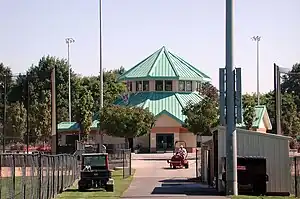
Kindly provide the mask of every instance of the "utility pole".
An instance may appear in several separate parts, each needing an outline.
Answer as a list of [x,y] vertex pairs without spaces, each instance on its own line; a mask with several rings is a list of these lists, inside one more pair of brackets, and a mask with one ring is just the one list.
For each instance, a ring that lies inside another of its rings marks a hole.
[[260,105],[260,98],[259,83],[259,43],[261,39],[261,37],[259,36],[254,36],[253,35],[252,40],[256,42],[257,46],[256,50],[257,52],[257,104]]
[[27,82],[26,87],[27,85],[27,100],[26,115],[26,124],[27,122],[26,129],[26,135],[27,133],[26,138],[27,143],[26,148],[27,154],[29,154],[29,129],[30,129],[29,126],[29,118],[30,102],[30,98],[29,100],[30,96],[29,84],[29,80],[28,71],[26,75]]
[[[100,84],[100,108],[99,112],[103,107],[103,76],[102,55],[102,0],[99,0],[99,60]],[[103,135],[101,131],[99,126],[100,142],[101,151],[103,147]]]
[[99,32],[99,42],[100,46],[99,51],[100,54],[99,55],[100,62],[99,63],[100,69],[99,67],[100,71],[100,108],[103,108],[103,75],[102,58],[102,0],[99,0],[99,29],[100,27]]
[[5,144],[6,128],[6,109],[7,93],[7,78],[5,74],[4,77],[4,94],[3,98],[4,104],[3,121],[2,128],[3,128],[2,137],[2,141],[3,153],[5,153]]
[[69,104],[69,122],[73,121],[72,120],[71,115],[71,74],[70,59],[70,44],[75,42],[76,41],[72,38],[66,38],[67,50],[68,48],[67,56],[68,72],[68,82],[69,98],[68,100]]
[[227,190],[226,191],[227,195],[238,195],[237,178],[237,154],[236,133],[235,112],[235,105],[234,101],[235,97],[234,75],[233,60],[234,56],[233,55],[233,18],[234,0],[226,0],[226,115],[227,119],[226,134],[226,186]]

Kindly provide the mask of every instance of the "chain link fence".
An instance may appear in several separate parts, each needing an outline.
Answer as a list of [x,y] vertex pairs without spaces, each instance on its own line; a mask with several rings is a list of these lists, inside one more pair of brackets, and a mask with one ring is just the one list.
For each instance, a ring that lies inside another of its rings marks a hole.
[[110,151],[112,150],[107,150],[109,162],[109,165],[110,169],[121,169],[123,170],[122,174],[124,179],[132,175],[131,157],[131,149],[117,149],[117,150]]
[[48,199],[53,198],[67,188],[70,187],[79,176],[79,169],[76,157],[69,155],[53,155],[31,154],[0,154],[0,193],[1,199]]
[[297,197],[299,197],[300,195],[300,162],[300,156],[292,156],[294,157],[290,157],[290,165],[291,181],[290,194],[295,195]]

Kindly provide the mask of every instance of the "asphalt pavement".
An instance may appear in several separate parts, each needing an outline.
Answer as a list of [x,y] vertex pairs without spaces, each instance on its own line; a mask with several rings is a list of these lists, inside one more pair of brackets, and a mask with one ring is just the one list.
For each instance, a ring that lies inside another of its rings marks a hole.
[[195,174],[196,170],[195,165],[195,160],[189,160],[190,165],[188,169],[171,169],[166,160],[172,156],[172,152],[168,154],[133,154],[132,167],[136,170],[133,181],[128,189],[124,194],[122,198],[127,199],[140,198],[138,199],[155,198],[171,199],[182,198],[206,198],[216,199],[227,198],[223,196],[218,196],[215,190],[199,183],[194,182],[188,179],[195,178]]

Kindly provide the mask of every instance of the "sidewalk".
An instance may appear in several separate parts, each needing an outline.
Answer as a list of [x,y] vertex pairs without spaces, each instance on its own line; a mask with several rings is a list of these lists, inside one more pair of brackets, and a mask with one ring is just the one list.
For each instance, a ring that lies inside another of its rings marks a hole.
[[[150,160],[161,161],[165,161],[169,159],[173,156],[173,153],[169,152],[165,153],[154,153],[142,154],[138,154],[132,153],[132,160]],[[196,158],[196,153],[189,153],[187,159],[190,160],[195,160]]]

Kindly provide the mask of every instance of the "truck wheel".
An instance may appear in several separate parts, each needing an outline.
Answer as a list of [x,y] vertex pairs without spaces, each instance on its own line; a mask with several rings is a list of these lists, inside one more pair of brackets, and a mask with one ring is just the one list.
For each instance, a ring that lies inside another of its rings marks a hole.
[[78,188],[79,192],[81,192],[85,191],[85,187],[83,186],[79,186]]
[[108,192],[114,192],[114,185],[106,185],[105,190]]

